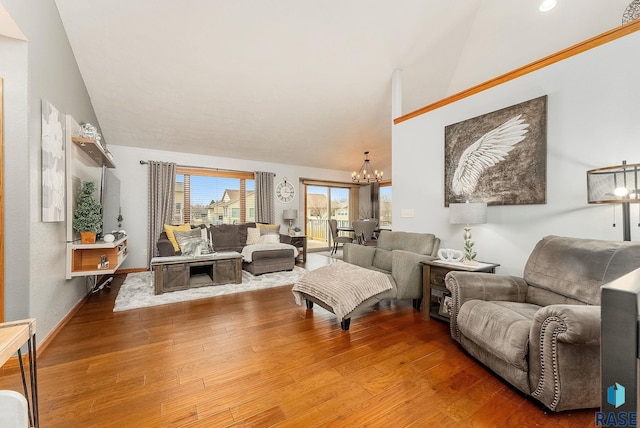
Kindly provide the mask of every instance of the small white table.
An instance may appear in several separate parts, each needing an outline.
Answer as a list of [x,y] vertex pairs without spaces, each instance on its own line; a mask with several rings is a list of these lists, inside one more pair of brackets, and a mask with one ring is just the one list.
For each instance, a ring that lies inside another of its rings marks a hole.
[[[28,319],[4,323],[0,323],[0,366],[4,365],[7,360],[17,352],[20,366],[24,393],[29,406],[29,421],[31,426],[39,427],[38,399],[37,384],[36,351],[36,319]],[[31,392],[31,399],[29,403],[29,396],[22,357],[21,348],[26,342],[27,346]]]

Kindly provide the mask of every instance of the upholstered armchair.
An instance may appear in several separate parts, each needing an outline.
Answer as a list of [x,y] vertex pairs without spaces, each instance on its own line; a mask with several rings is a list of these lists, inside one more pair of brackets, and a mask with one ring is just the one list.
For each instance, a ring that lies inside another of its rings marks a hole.
[[529,257],[522,277],[493,275],[485,273],[450,272],[444,280],[452,295],[451,320],[451,335],[470,354],[525,394],[530,395],[552,410],[558,411],[570,409],[600,407],[600,287],[640,266],[640,243],[547,236],[536,245]]

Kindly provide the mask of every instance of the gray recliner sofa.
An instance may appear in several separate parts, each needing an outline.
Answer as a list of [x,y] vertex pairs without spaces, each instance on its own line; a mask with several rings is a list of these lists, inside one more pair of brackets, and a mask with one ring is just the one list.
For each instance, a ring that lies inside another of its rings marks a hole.
[[548,408],[555,411],[582,408],[594,408],[600,405],[600,287],[640,267],[640,243],[547,236],[537,243],[527,261],[522,278],[484,273],[450,272],[445,279],[446,285],[452,294],[451,321],[451,335],[469,353],[522,392],[535,398]]

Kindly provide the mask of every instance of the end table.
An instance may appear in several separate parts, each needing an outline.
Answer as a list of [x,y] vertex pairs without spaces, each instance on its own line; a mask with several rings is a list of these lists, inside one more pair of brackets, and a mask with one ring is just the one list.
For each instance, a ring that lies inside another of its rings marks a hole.
[[307,254],[307,235],[290,235],[290,244],[296,247],[299,251],[298,258],[302,257],[302,262],[306,262]]
[[496,267],[501,265],[494,263],[488,263],[480,262],[476,265],[469,265],[459,262],[447,262],[437,259],[423,262],[423,300],[422,315],[425,320],[430,317],[444,321],[449,322],[450,318],[448,307],[448,300],[451,299],[451,294],[445,285],[445,276],[451,271],[485,272],[494,274]]

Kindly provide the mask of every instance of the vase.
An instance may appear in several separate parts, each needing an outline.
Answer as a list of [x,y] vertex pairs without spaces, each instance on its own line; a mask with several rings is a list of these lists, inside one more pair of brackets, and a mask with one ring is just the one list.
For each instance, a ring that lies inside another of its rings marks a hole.
[[81,243],[84,244],[94,244],[96,241],[96,232],[90,232],[86,231],[84,232],[80,232],[81,238]]

